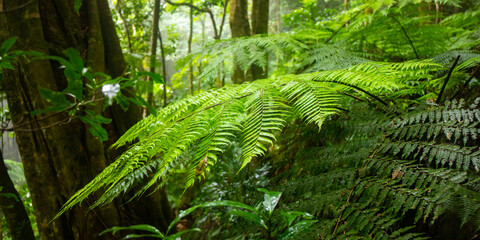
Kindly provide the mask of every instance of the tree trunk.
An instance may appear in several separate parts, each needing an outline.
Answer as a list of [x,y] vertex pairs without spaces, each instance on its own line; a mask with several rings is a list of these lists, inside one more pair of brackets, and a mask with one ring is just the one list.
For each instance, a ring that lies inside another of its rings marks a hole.
[[[269,0],[253,0],[251,15],[252,29],[252,35],[263,34],[268,34],[269,12]],[[251,69],[253,80],[259,79],[263,79],[268,78],[268,64],[264,69],[256,65],[252,65]],[[268,59],[268,55],[264,58]]]
[[[150,48],[150,66],[149,71],[153,73],[155,73],[157,46],[159,27],[160,4],[160,0],[155,0],[154,3],[154,8],[151,33]],[[147,101],[150,105],[154,107],[155,103],[153,97],[153,89],[154,83],[152,77],[148,77],[148,80],[151,84],[151,89],[148,89],[147,96]],[[147,115],[145,111],[144,116],[148,116]]]
[[[233,38],[241,37],[250,36],[251,32],[248,17],[248,0],[230,0],[230,12],[229,19],[232,37]],[[249,80],[248,74],[247,74],[237,66],[235,66],[234,72],[232,76],[232,81],[235,83],[241,83]]]
[[[190,54],[192,50],[192,46],[193,34],[193,9],[191,6],[189,9],[189,26],[188,45],[188,52],[186,53]],[[194,77],[193,72],[193,66],[191,62],[189,64],[189,94],[192,95],[193,95],[194,91],[193,80]],[[189,2],[192,4],[192,1]]]
[[28,215],[24,207],[22,200],[17,192],[11,179],[8,174],[6,166],[4,162],[3,155],[0,148],[0,208],[5,216],[8,228],[10,231],[11,236],[13,240],[35,240],[35,238]]
[[[26,180],[31,193],[41,239],[98,239],[98,233],[113,226],[125,226],[135,224],[151,224],[165,230],[171,218],[170,210],[163,191],[125,206],[122,198],[103,208],[87,211],[92,199],[86,201],[51,223],[49,223],[65,201],[106,167],[117,155],[119,151],[107,151],[108,146],[127,129],[140,118],[141,112],[139,108],[133,106],[126,112],[115,106],[110,107],[105,114],[113,119],[112,124],[106,127],[109,135],[109,142],[103,143],[91,135],[88,127],[80,121],[74,119],[66,125],[48,126],[66,120],[67,114],[61,114],[39,120],[39,116],[31,117],[30,112],[47,107],[45,100],[39,95],[38,88],[44,88],[58,91],[64,89],[67,84],[62,70],[57,62],[48,60],[28,61],[20,58],[14,65],[15,71],[4,71],[4,85],[14,127],[20,124],[27,124],[16,130],[17,141],[24,166]],[[78,15],[73,8],[73,0],[37,0],[15,11],[0,14],[0,42],[11,36],[18,36],[16,49],[37,51],[49,55],[62,56],[62,50],[71,47],[76,48],[92,69],[97,72],[105,72],[115,78],[124,73],[125,65],[119,42],[109,10],[107,0],[84,0]],[[3,0],[4,9],[13,8],[29,1],[25,0]],[[100,101],[92,111],[100,113],[102,104]],[[104,236],[106,240],[112,236]]]

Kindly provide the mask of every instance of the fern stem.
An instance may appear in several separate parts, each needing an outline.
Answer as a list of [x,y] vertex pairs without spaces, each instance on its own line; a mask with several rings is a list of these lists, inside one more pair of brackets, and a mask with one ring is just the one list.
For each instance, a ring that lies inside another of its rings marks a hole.
[[380,98],[369,92],[357,86],[350,84],[334,80],[330,81],[325,81],[315,80],[313,81],[322,82],[330,82],[347,86],[351,88],[353,88],[364,93],[378,101],[384,105],[388,107],[389,106],[388,103],[387,103]]
[[334,235],[338,227],[341,220],[342,215],[343,217],[343,213],[344,213],[346,208],[349,204],[350,199],[355,188],[355,185],[351,190],[347,199],[346,203],[343,205],[344,207],[341,214],[340,214],[338,218],[334,229],[332,233],[332,235]]
[[419,56],[417,52],[415,47],[414,47],[413,43],[408,35],[406,31],[402,25],[395,17],[391,16],[392,19],[398,23],[398,24],[401,28],[403,32],[410,44],[412,48],[417,59],[419,59]]
[[470,82],[478,73],[480,69],[480,64],[479,64],[474,71],[467,80],[462,86],[450,99],[451,100],[455,99],[459,94],[465,90]]
[[441,99],[447,84],[450,78],[452,73],[460,58],[460,56],[459,54],[453,63],[449,71],[441,89],[437,99],[436,102],[438,105],[441,101]]
[[[227,102],[228,102],[232,101],[231,100],[224,102],[220,102],[206,107],[200,110],[186,116],[176,121],[178,123],[183,121],[188,118],[197,114],[200,112],[202,112],[214,107],[224,104]],[[246,97],[247,97],[253,94],[254,93],[251,93],[247,94],[240,96],[234,99],[240,99]]]

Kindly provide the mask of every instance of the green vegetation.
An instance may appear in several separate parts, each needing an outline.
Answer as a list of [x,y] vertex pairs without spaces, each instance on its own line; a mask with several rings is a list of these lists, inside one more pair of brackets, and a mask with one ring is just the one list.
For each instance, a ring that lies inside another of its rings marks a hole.
[[[16,163],[5,161],[12,175],[2,180],[16,184],[18,193],[0,188],[0,198],[20,195],[37,239],[110,239],[114,238],[213,239],[478,239],[480,203],[480,144],[480,10],[478,1],[313,1],[251,0],[210,1],[136,1],[74,0],[70,5],[51,2],[52,6],[67,6],[62,18],[70,20],[69,24],[58,28],[53,17],[38,20],[42,28],[43,40],[57,46],[46,49],[34,35],[35,28],[29,32],[16,25],[18,14],[0,11],[0,24],[7,23],[10,30],[0,30],[0,80],[10,108],[2,114],[2,132],[15,132],[29,189],[17,179]],[[12,230],[23,227],[6,214],[0,238],[20,239]],[[27,4],[15,11],[35,11],[47,17],[50,9]],[[3,211],[13,203],[0,201]],[[79,33],[86,23],[89,27],[84,36]],[[39,196],[45,190],[50,196]]]

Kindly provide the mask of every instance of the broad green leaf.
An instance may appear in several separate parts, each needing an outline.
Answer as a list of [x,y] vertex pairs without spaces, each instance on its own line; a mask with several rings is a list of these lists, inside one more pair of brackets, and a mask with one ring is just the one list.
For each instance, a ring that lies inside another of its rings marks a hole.
[[54,106],[50,106],[42,110],[35,110],[30,113],[31,116],[34,116],[38,114],[50,112],[58,112],[66,110],[69,106],[60,105],[56,105]]
[[89,117],[81,116],[80,115],[79,119],[86,124],[90,125],[90,129],[89,129],[93,136],[94,136],[98,137],[100,141],[104,141],[108,140],[108,134],[105,129],[98,124],[90,118]]
[[82,5],[82,1],[84,0],[74,0],[74,8],[77,14],[79,14],[79,10],[81,7]]
[[187,230],[181,231],[177,233],[167,236],[164,237],[165,240],[176,240],[180,238],[181,236],[182,235],[189,232],[201,232],[201,229],[197,228],[191,228],[193,229],[189,229]]
[[179,220],[193,212],[195,210],[199,208],[212,207],[234,207],[252,211],[259,215],[261,214],[258,210],[248,205],[238,202],[234,201],[225,200],[221,201],[216,201],[208,202],[194,206],[185,210],[181,211],[180,212],[177,218],[174,219],[170,224],[167,230],[167,234],[169,231]]
[[290,227],[281,235],[279,239],[282,240],[296,239],[295,238],[295,237],[298,233],[309,232],[307,231],[311,230],[311,225],[318,221],[316,220],[303,220],[294,225]]
[[55,91],[49,89],[39,88],[39,92],[42,97],[50,103],[57,106],[67,106],[71,104],[67,99],[64,93]]
[[265,189],[261,188],[257,188],[257,190],[265,193],[264,198],[263,204],[264,208],[269,214],[270,217],[272,213],[278,203],[282,194],[282,192],[273,191],[269,191]]
[[0,70],[3,69],[9,69],[14,70],[14,69],[10,62],[8,61],[3,61],[1,62],[0,63]]
[[281,213],[281,214],[284,218],[287,223],[287,224],[289,227],[298,216],[302,216],[303,218],[310,219],[314,217],[310,214],[305,212],[295,211],[289,211],[287,212],[282,210]]
[[10,50],[10,49],[15,43],[17,38],[15,37],[11,37],[13,38],[10,38],[4,41],[0,47],[0,56],[2,56]]
[[100,115],[95,115],[94,118],[95,121],[99,123],[106,124],[110,123],[112,120],[113,119],[106,118]]
[[164,237],[159,235],[153,234],[129,234],[122,239],[128,239],[143,238],[147,238],[151,237],[156,238],[164,239]]
[[266,229],[268,229],[268,228],[265,223],[260,214],[256,214],[251,212],[239,211],[231,211],[227,213],[230,214],[242,217],[257,224],[258,225]]
[[109,232],[112,232],[113,235],[119,231],[126,230],[138,230],[147,231],[155,234],[156,235],[163,237],[163,234],[156,228],[150,225],[142,224],[138,225],[134,225],[126,227],[113,227],[105,230],[100,233],[99,235],[102,235]]
[[107,124],[111,122],[113,120],[106,118],[99,114],[94,114],[96,113],[90,110],[87,110],[85,111],[90,120],[97,123]]
[[163,76],[162,75],[157,73],[151,72],[141,71],[143,72],[137,72],[142,75],[146,75],[152,78],[152,80],[156,83],[160,84],[164,84]]
[[48,56],[43,55],[36,57],[31,60],[53,60],[57,61],[66,68],[68,68],[72,69],[73,67],[71,63],[65,59],[61,57],[55,56]]
[[153,116],[156,116],[157,111],[147,102],[140,96],[136,96],[135,98],[128,98],[131,102],[140,106],[145,106]]
[[114,97],[114,98],[121,108],[125,111],[127,110],[129,106],[129,102],[127,98],[125,96],[118,94],[118,95]]
[[64,54],[68,57],[69,61],[72,65],[74,70],[80,73],[82,73],[84,66],[83,60],[78,51],[73,48],[69,48],[64,51]]
[[11,193],[0,193],[0,197],[12,198],[16,201],[18,202],[19,200],[15,194]]

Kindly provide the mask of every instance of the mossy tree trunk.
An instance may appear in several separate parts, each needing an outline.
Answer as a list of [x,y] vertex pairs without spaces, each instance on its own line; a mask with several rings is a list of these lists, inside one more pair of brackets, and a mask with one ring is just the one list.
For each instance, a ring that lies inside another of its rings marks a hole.
[[[229,20],[232,38],[236,38],[241,37],[250,36],[251,32],[250,27],[248,16],[248,0],[230,0],[229,5],[230,11]],[[232,81],[235,83],[241,83],[246,81],[251,80],[247,74],[241,69],[235,65],[234,70],[232,77]]]
[[8,174],[7,168],[4,162],[2,151],[0,149],[0,210],[4,213],[5,217],[10,234],[13,240],[34,240],[35,238],[31,225],[30,221],[22,201],[11,179]]
[[[269,0],[253,0],[251,14],[252,35],[263,34],[268,34],[269,12]],[[259,79],[263,79],[268,78],[268,65],[264,69],[256,65],[252,65],[251,69],[252,73],[253,80]],[[267,62],[268,63],[268,59]]]
[[[269,5],[269,0],[253,0],[252,4],[251,17],[252,26],[250,23],[248,16],[248,0],[230,0],[230,12],[229,19],[232,37],[235,38],[268,33]],[[237,66],[235,66],[234,72],[231,80],[235,83],[241,83],[247,81],[259,79],[268,77],[267,69],[263,69],[255,65],[253,65],[246,73]]]
[[[60,114],[39,120],[41,116],[31,117],[29,112],[46,108],[46,103],[39,94],[38,89],[43,88],[60,91],[65,88],[67,83],[62,70],[57,62],[48,60],[36,60],[30,62],[20,58],[14,65],[15,71],[6,70],[4,74],[4,85],[14,126],[22,126],[16,129],[17,141],[24,166],[26,179],[31,193],[41,239],[98,239],[98,233],[109,227],[137,224],[151,224],[165,230],[171,218],[170,209],[164,193],[160,191],[143,199],[124,205],[125,199],[120,199],[105,207],[91,211],[87,211],[92,199],[88,200],[53,222],[49,223],[65,201],[105,168],[120,152],[107,150],[109,145],[141,117],[141,109],[133,106],[126,113],[117,106],[109,107],[103,114],[113,119],[112,123],[106,127],[109,134],[109,142],[103,143],[91,135],[87,126],[78,120],[73,120],[67,124],[49,127],[68,118],[67,114]],[[20,0],[3,0],[3,9],[13,9],[23,3],[31,3],[14,11],[0,13],[0,41],[13,36],[18,36],[16,49],[37,51],[49,55],[62,56],[62,50],[71,47],[76,48],[94,72],[104,72],[114,77],[122,75],[126,66],[110,13],[107,0],[84,0],[78,15],[74,9],[73,0],[40,0],[36,1]],[[95,109],[88,109],[101,113],[101,101]],[[106,240],[112,236],[104,236]]]

